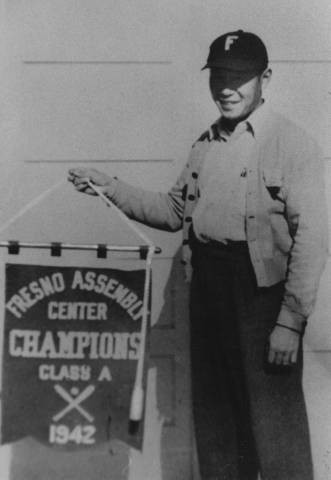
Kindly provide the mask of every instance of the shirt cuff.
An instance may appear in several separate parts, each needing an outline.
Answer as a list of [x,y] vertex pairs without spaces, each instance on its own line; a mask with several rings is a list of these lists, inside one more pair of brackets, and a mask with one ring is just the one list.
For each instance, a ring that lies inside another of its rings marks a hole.
[[282,305],[278,318],[278,322],[287,326],[291,328],[294,328],[301,331],[304,333],[306,325],[307,325],[307,318],[303,315],[290,309],[286,304],[282,304]]

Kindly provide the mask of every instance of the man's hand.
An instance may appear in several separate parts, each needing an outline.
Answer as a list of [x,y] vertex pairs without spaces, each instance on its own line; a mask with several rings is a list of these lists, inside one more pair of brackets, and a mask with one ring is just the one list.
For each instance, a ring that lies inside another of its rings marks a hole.
[[270,363],[274,363],[278,365],[291,365],[296,363],[297,359],[300,342],[300,335],[297,333],[276,325],[271,334],[269,338],[269,345],[268,360]]
[[96,195],[95,191],[90,187],[87,182],[88,180],[97,186],[105,187],[110,185],[112,178],[107,175],[106,174],[95,169],[87,168],[76,168],[69,170],[68,179],[75,187],[77,191],[86,193],[92,195]]
[[286,308],[282,308],[277,319],[277,323],[271,333],[269,339],[269,343],[268,362],[280,365],[287,365],[296,364],[301,338],[300,332],[301,333],[304,327],[304,320],[301,316],[290,311]]

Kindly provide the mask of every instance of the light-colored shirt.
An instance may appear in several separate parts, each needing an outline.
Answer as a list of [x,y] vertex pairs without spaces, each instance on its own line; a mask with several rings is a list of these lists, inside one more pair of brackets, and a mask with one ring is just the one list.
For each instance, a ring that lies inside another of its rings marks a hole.
[[[258,286],[268,287],[280,281],[285,281],[285,291],[281,307],[305,318],[311,314],[315,303],[319,281],[328,255],[328,227],[324,177],[324,165],[320,148],[308,133],[288,119],[264,106],[248,118],[254,137],[253,147],[248,159],[247,171],[246,208],[245,218],[247,243]],[[167,193],[149,191],[135,187],[117,179],[109,186],[107,194],[129,217],[159,229],[174,231],[183,229],[183,261],[189,276],[191,267],[188,234],[199,198],[198,180],[208,152],[218,139],[216,122],[193,146],[188,161],[177,181]]]
[[219,141],[214,141],[207,153],[198,180],[198,185],[200,196],[192,216],[195,235],[202,241],[215,240],[223,242],[230,240],[246,240],[245,218],[246,212],[247,168],[248,160],[254,145],[254,137],[249,124],[245,121],[238,124],[231,134],[225,131],[221,131]]

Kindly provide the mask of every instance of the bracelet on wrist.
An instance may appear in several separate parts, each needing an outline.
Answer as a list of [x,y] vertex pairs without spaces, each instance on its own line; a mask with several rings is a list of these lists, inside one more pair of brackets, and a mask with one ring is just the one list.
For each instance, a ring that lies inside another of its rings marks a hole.
[[303,330],[299,330],[295,328],[291,327],[288,326],[277,322],[276,325],[294,332],[298,334],[299,335],[303,335],[304,333],[304,328]]

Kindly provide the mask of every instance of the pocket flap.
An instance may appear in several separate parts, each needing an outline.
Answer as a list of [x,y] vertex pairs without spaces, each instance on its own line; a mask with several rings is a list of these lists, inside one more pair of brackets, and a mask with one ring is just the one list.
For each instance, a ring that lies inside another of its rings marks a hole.
[[283,183],[283,178],[281,170],[279,168],[276,168],[272,169],[264,169],[263,172],[263,179],[267,187],[281,187]]

